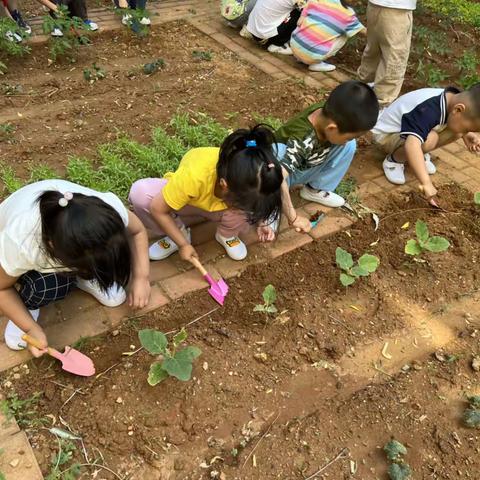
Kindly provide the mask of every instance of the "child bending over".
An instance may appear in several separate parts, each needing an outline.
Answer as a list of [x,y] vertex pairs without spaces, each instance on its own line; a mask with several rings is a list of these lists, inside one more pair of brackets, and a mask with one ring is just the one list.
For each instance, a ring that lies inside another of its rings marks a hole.
[[344,46],[348,39],[359,33],[366,34],[366,29],[358,19],[354,11],[345,0],[309,0],[302,12],[298,25],[291,38],[290,46],[294,56],[299,60],[309,66],[309,70],[322,72],[333,71],[337,67],[324,61],[333,56]]
[[224,248],[229,257],[235,260],[243,260],[247,254],[247,248],[238,235],[252,224],[257,226],[259,239],[263,241],[273,240],[274,234],[265,224],[278,218],[282,205],[280,189],[283,179],[281,166],[276,159],[273,149],[274,133],[265,126],[258,125],[252,129],[239,129],[227,137],[220,148],[207,147],[191,149],[183,158],[176,172],[166,174],[164,178],[152,178],[140,180],[133,184],[129,198],[135,212],[154,236],[163,238],[150,246],[150,260],[162,260],[178,250],[181,258],[188,261],[199,256],[190,242],[190,233],[185,227],[199,217],[219,223],[215,238]]
[[405,184],[405,164],[409,165],[420,184],[420,188],[428,199],[434,204],[437,191],[429,177],[437,171],[428,153],[462,137],[468,149],[472,152],[480,153],[480,136],[476,132],[480,132],[480,84],[476,84],[466,91],[460,91],[453,87],[443,88],[425,88],[408,93],[400,97],[382,112],[372,132],[374,141],[388,154],[382,164],[386,178],[393,184]]
[[[278,158],[285,170],[287,181],[290,186],[299,184],[304,185],[300,192],[302,198],[330,207],[339,207],[346,203],[344,199],[334,192],[347,171],[353,159],[356,148],[355,139],[368,132],[375,124],[378,117],[379,107],[376,96],[372,88],[360,81],[348,81],[336,87],[324,103],[314,104],[289,121],[276,132]],[[285,184],[282,193],[287,203],[283,211],[291,221],[295,213]]]
[[[125,288],[129,285],[129,304],[135,308],[142,308],[147,305],[150,296],[148,242],[146,231],[137,217],[128,211],[120,200],[113,193],[102,193],[62,180],[45,180],[24,187],[14,193],[0,204],[0,312],[10,319],[5,330],[5,341],[8,347],[15,350],[25,348],[25,343],[21,337],[25,332],[40,341],[44,348],[48,343],[44,332],[37,322],[40,308],[54,301],[64,298],[76,286],[92,295],[102,304],[111,307],[119,305],[126,300]],[[35,356],[40,356],[42,352],[33,347],[29,347]]]

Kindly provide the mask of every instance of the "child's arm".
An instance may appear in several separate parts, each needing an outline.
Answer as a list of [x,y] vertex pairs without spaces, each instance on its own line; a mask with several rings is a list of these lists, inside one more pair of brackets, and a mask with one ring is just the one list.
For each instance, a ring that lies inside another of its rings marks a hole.
[[55,12],[59,9],[58,8],[56,4],[48,0],[37,0],[37,1],[51,10]]
[[307,218],[298,215],[293,205],[291,198],[287,178],[288,180],[288,172],[283,166],[282,168],[284,179],[281,186],[282,204],[282,210],[284,214],[287,218],[289,224],[296,229],[297,232],[307,233],[311,230],[311,226],[310,222]]
[[172,209],[166,202],[161,192],[151,201],[150,211],[155,220],[168,236],[176,243],[179,248],[179,252],[180,256],[183,260],[190,261],[192,257],[199,258],[198,254],[191,244],[190,245],[176,224],[171,215]]
[[[48,345],[47,339],[43,330],[33,319],[18,294],[14,286],[18,279],[7,274],[0,265],[0,300],[1,312],[7,317],[12,320],[14,324],[29,335],[37,339],[45,349]],[[38,357],[44,353],[34,347],[28,346],[33,355]]]
[[132,265],[133,271],[132,280],[129,295],[129,305],[133,308],[143,308],[148,305],[150,298],[151,286],[150,288],[149,271],[148,238],[147,233],[142,223],[134,213],[128,212],[129,221],[127,229],[130,235],[130,242],[133,259]]
[[408,164],[412,169],[417,179],[419,180],[421,189],[426,197],[430,199],[437,194],[437,191],[430,179],[430,177],[427,171],[425,163],[424,153],[422,149],[422,144],[419,138],[413,135],[409,135],[406,140],[405,145],[405,151]]

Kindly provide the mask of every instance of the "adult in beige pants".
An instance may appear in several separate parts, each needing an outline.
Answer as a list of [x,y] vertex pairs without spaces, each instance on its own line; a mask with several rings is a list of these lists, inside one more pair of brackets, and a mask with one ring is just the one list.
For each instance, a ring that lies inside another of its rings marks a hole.
[[358,72],[359,79],[367,83],[374,82],[377,96],[381,107],[387,106],[397,98],[400,92],[403,82],[410,51],[413,21],[413,12],[416,7],[416,0],[370,0],[367,9],[367,43]]

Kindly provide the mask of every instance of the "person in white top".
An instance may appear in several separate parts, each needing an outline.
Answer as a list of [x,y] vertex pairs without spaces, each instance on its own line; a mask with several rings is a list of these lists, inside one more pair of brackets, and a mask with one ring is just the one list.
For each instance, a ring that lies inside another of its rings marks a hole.
[[257,0],[257,1],[248,19],[247,30],[253,37],[256,40],[267,47],[268,51],[281,54],[292,55],[291,49],[288,44],[292,33],[295,29],[301,12],[297,7],[301,7],[305,4],[305,0]]
[[396,99],[400,93],[404,78],[410,52],[413,23],[413,12],[416,8],[416,0],[369,0],[367,10],[367,44],[362,57],[361,64],[357,72],[360,80],[369,83],[373,83],[381,107],[386,107]]
[[[125,288],[129,286],[129,303],[132,308],[143,308],[148,304],[150,295],[148,247],[147,233],[139,219],[125,208],[120,199],[111,193],[101,193],[64,180],[45,180],[25,186],[11,195],[0,204],[0,313],[10,318],[5,331],[5,341],[8,347],[17,350],[27,346],[21,337],[25,332],[37,339],[44,348],[48,345],[44,331],[36,324],[39,314],[39,308],[65,297],[75,286],[89,293],[106,306],[117,306],[126,300]],[[29,347],[35,356],[41,355],[44,351]]]

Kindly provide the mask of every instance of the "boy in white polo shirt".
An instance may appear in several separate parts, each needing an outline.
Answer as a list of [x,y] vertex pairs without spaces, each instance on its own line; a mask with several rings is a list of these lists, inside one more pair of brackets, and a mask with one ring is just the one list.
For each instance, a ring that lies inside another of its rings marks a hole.
[[436,172],[436,167],[431,161],[429,152],[457,140],[462,137],[468,150],[474,153],[480,153],[480,111],[480,82],[464,92],[452,87],[444,88],[426,88],[407,93],[396,100],[380,114],[378,121],[372,130],[374,142],[379,145],[388,154],[383,163],[383,168],[387,179],[393,184],[405,184],[404,168],[407,163],[420,183],[420,187],[426,197],[435,205],[434,196],[438,193],[429,177]]
[[381,107],[387,106],[398,97],[403,83],[410,51],[413,22],[413,12],[416,8],[416,0],[369,0],[367,10],[367,43],[358,72],[359,79],[367,83],[374,83],[377,96]]

